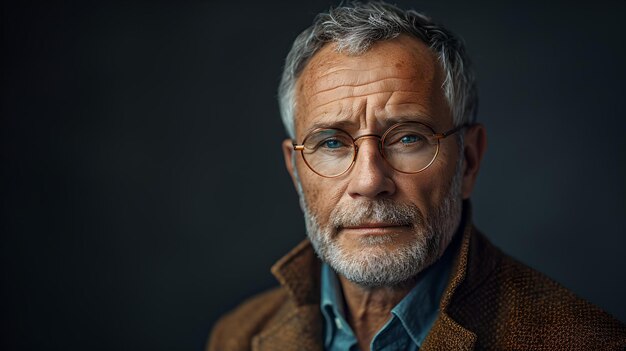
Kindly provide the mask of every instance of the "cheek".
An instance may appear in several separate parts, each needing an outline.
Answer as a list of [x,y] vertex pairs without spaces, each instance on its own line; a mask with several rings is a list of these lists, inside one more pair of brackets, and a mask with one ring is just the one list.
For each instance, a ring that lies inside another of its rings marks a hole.
[[[401,175],[395,179],[401,197],[416,205],[424,215],[428,215],[433,208],[437,208],[447,194],[448,194],[450,183],[454,175],[456,165],[447,161],[447,157],[438,158],[426,171],[413,175]],[[449,156],[440,154],[439,156]]]
[[314,174],[312,175],[308,174],[301,178],[302,182],[303,191],[310,211],[317,216],[319,220],[326,221],[330,213],[333,209],[340,197],[341,192],[337,185],[338,181],[328,180]]
[[433,184],[433,180],[429,175],[423,174],[419,174],[417,175],[411,175],[399,177],[396,181],[396,184],[400,201],[406,201],[415,205],[423,212],[425,208],[428,208],[431,203],[431,198],[433,197],[435,184]]
[[298,169],[298,174],[299,172],[302,188],[307,204],[310,210],[315,210],[319,207],[318,204],[322,195],[320,190],[321,188],[319,176],[316,175],[311,172],[303,162]]
[[318,204],[320,196],[320,192],[316,186],[309,185],[303,184],[303,190],[305,194],[306,199],[308,203],[309,207],[318,208]]

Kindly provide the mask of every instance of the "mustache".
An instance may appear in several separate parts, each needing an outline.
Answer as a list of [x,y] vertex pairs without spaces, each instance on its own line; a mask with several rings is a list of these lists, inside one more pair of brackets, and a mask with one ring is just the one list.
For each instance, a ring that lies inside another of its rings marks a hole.
[[368,200],[352,201],[346,204],[340,204],[330,213],[330,222],[333,227],[337,229],[347,226],[357,226],[373,222],[378,222],[401,226],[416,226],[424,223],[424,219],[420,210],[413,204],[400,203],[390,199],[380,199],[378,200]]

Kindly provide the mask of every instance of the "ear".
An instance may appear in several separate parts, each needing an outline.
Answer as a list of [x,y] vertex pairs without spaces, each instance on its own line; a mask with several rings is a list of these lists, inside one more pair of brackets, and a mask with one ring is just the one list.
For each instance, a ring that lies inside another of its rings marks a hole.
[[297,189],[297,184],[294,171],[294,160],[295,154],[293,145],[293,141],[290,139],[285,139],[282,143],[282,149],[284,157],[285,165],[290,175],[295,188]]
[[462,195],[463,199],[467,199],[471,196],[477,177],[481,162],[485,152],[487,144],[486,129],[482,124],[475,124],[468,127],[464,136],[464,161],[462,187]]

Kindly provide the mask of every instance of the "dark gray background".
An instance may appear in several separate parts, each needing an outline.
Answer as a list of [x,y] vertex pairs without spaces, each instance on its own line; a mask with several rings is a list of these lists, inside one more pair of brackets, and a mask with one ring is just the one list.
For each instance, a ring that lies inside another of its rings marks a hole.
[[[330,1],[273,3],[150,2],[89,5],[83,3],[2,5],[2,109],[0,129],[1,177],[1,287],[2,349],[200,350],[215,319],[249,295],[275,284],[268,270],[274,261],[305,237],[296,195],[283,165],[280,144],[285,135],[278,115],[275,93],[283,60],[292,41]],[[501,248],[626,321],[625,224],[626,200],[625,78],[624,1],[502,3],[459,1],[398,2],[425,11],[465,38],[479,77],[481,103],[479,119],[487,126],[489,145],[473,200],[477,225]]]

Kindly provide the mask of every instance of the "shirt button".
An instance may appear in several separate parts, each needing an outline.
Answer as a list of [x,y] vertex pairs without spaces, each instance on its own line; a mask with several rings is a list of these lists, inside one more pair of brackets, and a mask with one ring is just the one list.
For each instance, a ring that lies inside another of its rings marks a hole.
[[343,325],[340,319],[339,318],[335,318],[335,323],[338,329],[342,330],[343,329]]

